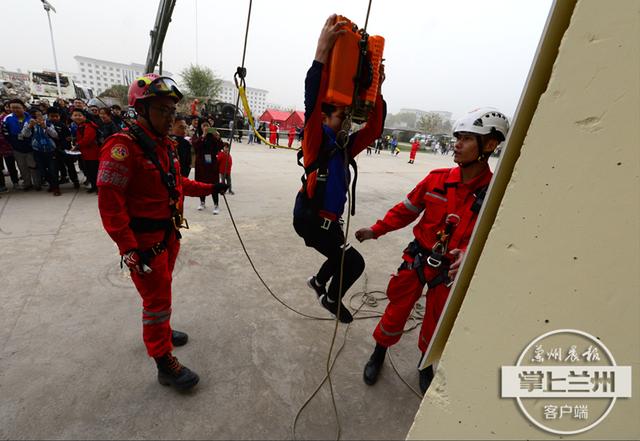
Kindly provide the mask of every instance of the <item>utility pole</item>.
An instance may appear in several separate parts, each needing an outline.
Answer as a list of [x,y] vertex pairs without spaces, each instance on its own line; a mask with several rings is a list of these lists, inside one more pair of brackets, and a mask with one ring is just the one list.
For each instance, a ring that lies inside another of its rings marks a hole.
[[52,27],[50,16],[50,10],[53,10],[54,14],[56,12],[55,8],[46,0],[41,0],[42,3],[47,14],[51,40],[55,68],[58,97],[62,96],[57,58]]

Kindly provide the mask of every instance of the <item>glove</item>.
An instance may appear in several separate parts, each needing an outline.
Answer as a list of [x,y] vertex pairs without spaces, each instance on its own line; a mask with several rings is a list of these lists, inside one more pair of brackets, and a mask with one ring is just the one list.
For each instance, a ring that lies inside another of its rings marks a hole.
[[132,249],[123,254],[121,264],[124,263],[131,271],[141,275],[150,273],[152,271],[150,267],[143,263],[143,259],[138,250]]
[[223,194],[229,189],[229,185],[222,183],[215,183],[213,187],[213,193]]

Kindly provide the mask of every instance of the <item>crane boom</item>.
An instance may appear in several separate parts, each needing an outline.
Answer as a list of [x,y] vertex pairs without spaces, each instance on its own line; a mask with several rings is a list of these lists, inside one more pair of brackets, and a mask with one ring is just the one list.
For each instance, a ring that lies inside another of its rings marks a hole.
[[[161,61],[161,55],[164,41],[169,24],[171,20],[172,13],[176,3],[176,0],[160,0],[154,27],[150,32],[151,39],[148,53],[146,61],[146,73],[154,72],[156,66],[159,60]],[[162,66],[160,66],[160,73],[162,73]]]

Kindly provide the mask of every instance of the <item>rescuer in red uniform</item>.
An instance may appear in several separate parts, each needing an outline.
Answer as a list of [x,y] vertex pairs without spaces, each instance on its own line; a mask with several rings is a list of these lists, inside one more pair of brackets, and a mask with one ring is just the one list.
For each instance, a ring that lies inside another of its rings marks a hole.
[[[454,149],[454,160],[459,166],[454,168],[433,170],[408,194],[406,199],[389,210],[384,218],[368,228],[362,228],[356,232],[356,238],[360,241],[377,238],[387,233],[410,225],[424,210],[424,214],[413,229],[414,239],[404,251],[403,261],[396,274],[392,276],[386,291],[389,303],[373,334],[377,346],[365,367],[363,377],[366,384],[373,385],[376,381],[384,360],[387,348],[398,342],[403,333],[404,326],[415,303],[426,288],[427,303],[418,344],[424,357],[447,299],[451,285],[463,258],[488,186],[493,175],[486,161],[490,155],[506,137],[509,126],[507,118],[496,109],[482,108],[469,113],[455,124],[453,131],[456,141]],[[420,370],[420,389],[425,393],[434,375],[432,365]]]
[[269,126],[270,133],[270,137],[269,141],[272,146],[278,145],[278,127],[275,122],[275,121],[272,120]]
[[156,360],[158,371],[158,381],[164,385],[172,385],[179,389],[188,389],[199,383],[198,375],[178,362],[172,354],[172,347],[187,344],[188,334],[172,330],[170,324],[172,298],[171,287],[173,269],[179,249],[180,229],[189,227],[182,215],[184,196],[205,196],[216,192],[223,193],[228,186],[221,184],[207,184],[195,182],[181,175],[175,142],[168,137],[176,112],[176,104],[182,97],[173,79],[152,74],[147,74],[133,81],[129,89],[129,105],[134,106],[139,118],[126,131],[110,136],[101,150],[98,177],[99,198],[98,205],[104,228],[117,245],[123,262],[130,268],[132,279],[142,299],[143,338],[149,356]]
[[414,164],[415,158],[420,145],[420,142],[418,138],[415,138],[412,144],[411,145],[410,158],[408,162],[408,163],[413,164]]
[[296,128],[297,127],[293,126],[289,129],[288,134],[288,147],[291,148],[296,135]]

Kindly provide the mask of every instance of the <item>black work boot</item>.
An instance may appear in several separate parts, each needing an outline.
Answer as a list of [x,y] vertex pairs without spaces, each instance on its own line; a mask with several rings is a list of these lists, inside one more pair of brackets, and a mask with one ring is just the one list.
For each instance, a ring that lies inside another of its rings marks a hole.
[[382,368],[383,364],[386,354],[387,348],[380,345],[381,344],[377,344],[370,358],[366,364],[364,369],[363,376],[364,382],[368,385],[373,385],[376,383],[379,373]]
[[[338,302],[331,299],[328,296],[325,286],[318,284],[315,275],[307,279],[307,285],[314,290],[321,305],[326,309],[335,317],[338,311]],[[353,320],[353,316],[344,304],[341,304],[340,309],[340,315],[339,320],[343,323],[351,323]]]
[[186,345],[188,341],[188,334],[176,330],[172,330],[172,332],[171,341],[173,346],[177,347]]
[[155,358],[158,369],[158,380],[161,385],[168,386],[173,386],[180,390],[188,390],[195,386],[199,380],[199,376],[188,368],[182,365],[171,353],[168,353],[163,356]]
[[419,371],[419,382],[421,393],[425,394],[429,387],[434,377],[434,373],[432,365],[431,365]]
[[338,307],[340,308],[338,320],[342,323],[347,324],[353,322],[353,316],[345,305],[340,301],[330,299],[328,295],[322,295],[319,300],[322,306],[330,312],[334,317],[338,315]]
[[320,300],[321,296],[327,294],[325,286],[318,283],[316,277],[312,276],[307,279],[307,286],[315,291],[318,300]]

